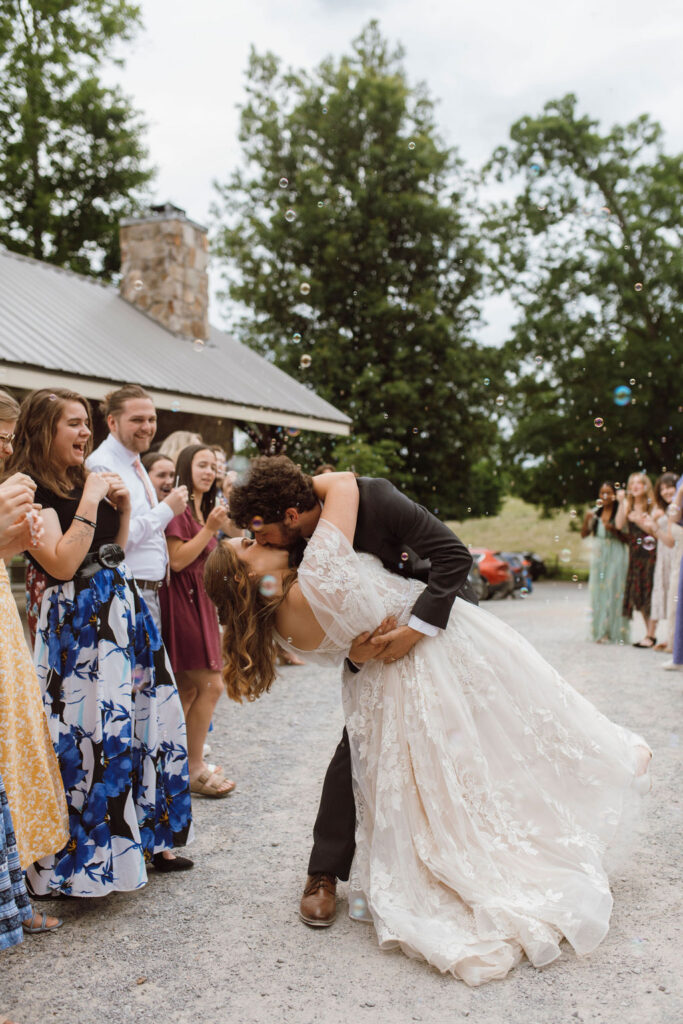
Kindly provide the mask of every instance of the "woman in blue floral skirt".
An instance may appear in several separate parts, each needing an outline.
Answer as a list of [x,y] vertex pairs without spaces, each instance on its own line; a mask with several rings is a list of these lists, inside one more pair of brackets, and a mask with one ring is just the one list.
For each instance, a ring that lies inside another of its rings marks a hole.
[[91,417],[88,401],[72,391],[58,389],[34,391],[23,403],[16,429],[15,454],[8,469],[24,472],[38,482],[35,500],[43,506],[44,544],[33,555],[47,576],[35,649],[35,659],[52,740],[59,760],[69,811],[69,839],[62,851],[34,863],[26,874],[31,891],[37,895],[63,894],[88,898],[137,889],[147,882],[147,864],[192,839],[191,810],[184,720],[177,691],[167,669],[161,638],[123,560],[131,503],[121,479],[113,473],[88,473],[83,465],[90,449]]

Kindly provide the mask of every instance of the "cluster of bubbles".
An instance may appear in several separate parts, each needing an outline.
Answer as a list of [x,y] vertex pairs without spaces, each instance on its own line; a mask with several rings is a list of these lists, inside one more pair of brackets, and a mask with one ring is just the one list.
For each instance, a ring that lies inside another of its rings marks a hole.
[[271,575],[264,575],[261,579],[259,586],[259,593],[263,596],[269,598],[275,596],[278,590],[278,585],[275,576]]

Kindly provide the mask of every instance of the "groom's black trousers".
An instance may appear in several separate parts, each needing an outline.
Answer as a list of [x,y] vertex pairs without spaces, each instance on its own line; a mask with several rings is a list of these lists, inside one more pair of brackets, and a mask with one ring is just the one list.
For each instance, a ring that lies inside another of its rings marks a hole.
[[355,849],[355,805],[353,792],[351,762],[348,735],[345,727],[342,736],[325,776],[319,809],[313,831],[314,841],[308,868],[308,874],[329,873],[342,880],[348,879]]

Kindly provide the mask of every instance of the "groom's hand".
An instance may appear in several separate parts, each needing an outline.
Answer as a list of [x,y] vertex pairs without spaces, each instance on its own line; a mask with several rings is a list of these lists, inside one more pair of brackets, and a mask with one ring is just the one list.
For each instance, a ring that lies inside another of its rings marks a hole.
[[373,640],[383,641],[385,635],[396,628],[396,616],[389,616],[372,632],[366,631],[355,638],[348,654],[348,659],[356,665],[362,664],[369,660],[377,657],[378,649]]
[[[375,658],[386,663],[395,661],[405,656],[424,635],[420,632],[406,625],[395,628],[382,636],[369,641],[376,649]],[[380,650],[381,645],[386,645]]]

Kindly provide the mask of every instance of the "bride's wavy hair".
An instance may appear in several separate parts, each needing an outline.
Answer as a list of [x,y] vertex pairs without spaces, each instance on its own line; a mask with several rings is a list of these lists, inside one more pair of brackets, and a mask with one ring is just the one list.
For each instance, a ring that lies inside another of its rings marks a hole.
[[222,676],[229,697],[237,702],[253,701],[270,689],[275,678],[276,645],[274,639],[274,624],[277,611],[297,577],[296,570],[292,570],[284,576],[282,592],[272,596],[262,593],[261,580],[248,575],[244,563],[240,561],[232,545],[221,541],[207,559],[204,572],[204,583],[207,594],[217,607],[219,620],[223,628],[222,642],[223,660]]

